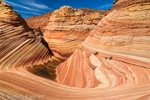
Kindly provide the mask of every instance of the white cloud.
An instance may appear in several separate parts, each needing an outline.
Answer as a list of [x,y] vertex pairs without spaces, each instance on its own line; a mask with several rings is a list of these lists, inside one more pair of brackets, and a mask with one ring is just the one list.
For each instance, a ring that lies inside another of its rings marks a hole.
[[19,7],[22,8],[33,11],[38,11],[39,13],[39,10],[30,8],[31,7],[28,7],[15,3],[5,0],[2,0],[9,4],[13,6]]
[[47,6],[41,3],[37,3],[32,1],[25,0],[25,1],[22,0],[21,2],[27,5],[35,7],[41,9],[49,9],[53,10],[54,9],[50,8]]
[[110,4],[102,5],[96,8],[99,9],[107,9],[113,6],[113,4],[111,2]]
[[[16,9],[14,10],[18,12],[23,16],[23,18],[29,17],[29,16],[34,14],[34,15],[38,15],[45,14],[46,11],[51,10],[55,10],[51,8],[42,3],[37,0],[2,0],[4,1]],[[30,15],[28,16],[26,15]]]
[[31,12],[22,11],[18,10],[15,10],[15,11],[23,13],[33,14],[36,15],[41,15],[39,13]]

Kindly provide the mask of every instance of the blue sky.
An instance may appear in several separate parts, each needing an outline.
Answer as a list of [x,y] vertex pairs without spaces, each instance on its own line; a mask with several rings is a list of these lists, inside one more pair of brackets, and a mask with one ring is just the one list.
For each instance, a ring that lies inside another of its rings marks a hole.
[[47,12],[55,10],[60,8],[60,7],[65,5],[70,6],[74,8],[87,8],[96,9],[107,10],[107,9],[112,7],[113,6],[112,2],[114,1],[112,0],[101,0],[103,1],[97,0],[2,0],[4,1],[13,7],[14,10],[21,14],[22,17],[25,18],[35,16],[41,15],[47,13]]

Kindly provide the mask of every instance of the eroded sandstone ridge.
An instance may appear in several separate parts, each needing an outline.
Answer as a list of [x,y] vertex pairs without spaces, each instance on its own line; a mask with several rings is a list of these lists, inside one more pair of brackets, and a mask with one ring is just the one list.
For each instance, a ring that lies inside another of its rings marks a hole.
[[59,9],[54,11],[50,17],[49,22],[47,26],[46,30],[44,34],[44,39],[48,42],[49,46],[54,54],[54,55],[58,55],[61,57],[66,57],[66,58],[70,56],[75,50],[77,45],[81,44],[89,34],[90,31],[95,28],[95,27],[102,18],[103,18],[104,14],[105,11],[101,11],[101,13],[97,11],[97,12],[90,11],[93,13],[88,13],[89,10],[86,11],[84,8],[84,11],[79,9],[73,9],[72,7],[68,6],[64,6]]
[[48,23],[49,18],[53,12],[54,11],[51,11],[43,15],[35,16],[26,18],[25,21],[26,21],[28,26],[33,29],[37,29],[40,28],[41,32],[45,32],[46,27]]
[[[45,32],[46,27],[49,21],[49,17],[52,15],[53,11],[51,11],[43,15],[29,17],[24,20],[26,21],[28,26],[33,29],[37,29],[40,28],[41,32]],[[77,9],[82,10],[85,15],[89,15],[89,14],[97,12],[101,14],[102,15],[104,15],[106,11],[102,10],[98,9],[100,10],[85,8],[79,8]]]
[[109,100],[114,98],[118,100],[119,99],[129,99],[146,98],[150,97],[150,37],[150,0],[119,0],[101,21],[100,21],[95,29],[91,31],[90,35],[86,39],[77,49],[74,53],[68,60],[61,64],[57,68],[57,81],[62,84],[73,87],[86,88],[94,88],[93,91],[100,91],[98,96],[102,99]]

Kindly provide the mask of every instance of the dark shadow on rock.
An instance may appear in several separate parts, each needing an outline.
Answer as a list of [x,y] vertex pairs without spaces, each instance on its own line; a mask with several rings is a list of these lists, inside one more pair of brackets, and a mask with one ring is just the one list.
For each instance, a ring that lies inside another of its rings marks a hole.
[[43,69],[39,71],[36,75],[47,78],[48,78],[49,80],[50,76],[46,67],[43,68]]
[[48,45],[48,44],[42,36],[41,41],[44,46],[45,44],[45,46],[49,51],[52,57],[53,56],[54,56],[53,52],[51,51]]

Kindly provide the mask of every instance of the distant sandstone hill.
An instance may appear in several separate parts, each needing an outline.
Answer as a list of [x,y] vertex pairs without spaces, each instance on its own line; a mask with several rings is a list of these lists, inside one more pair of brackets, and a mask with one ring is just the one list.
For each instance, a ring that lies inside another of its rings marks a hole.
[[68,58],[75,50],[77,45],[81,44],[89,34],[91,30],[95,28],[95,27],[98,23],[103,17],[105,13],[105,11],[101,10],[101,11],[86,9],[80,10],[82,9],[73,9],[72,7],[68,6],[64,6],[59,9],[54,11],[50,17],[49,22],[44,33],[44,38],[47,42],[50,48],[54,54],[56,56]]
[[129,100],[134,100],[138,98],[138,100],[149,100],[150,96],[150,0],[119,0],[113,7],[106,15],[90,33],[90,34],[82,44],[78,46],[76,51],[63,63],[58,66],[56,70],[57,77],[57,81],[62,84],[72,87],[87,88],[94,88],[86,94],[85,92],[84,96],[88,95],[87,96],[94,99],[111,100],[109,99],[118,100],[122,99]]
[[44,32],[48,23],[49,18],[53,12],[52,10],[51,12],[49,12],[43,15],[35,16],[26,18],[25,21],[26,21],[28,26],[33,29],[35,29],[40,28],[42,33],[43,32]]
[[[28,26],[33,29],[35,29],[40,28],[42,32],[45,32],[46,27],[49,21],[49,18],[53,12],[54,11],[51,11],[43,15],[35,16],[26,18],[25,21],[26,21]],[[106,11],[102,10],[98,10],[86,8],[77,8],[84,11],[82,12],[86,15],[93,13],[98,12],[103,15],[104,15]]]

